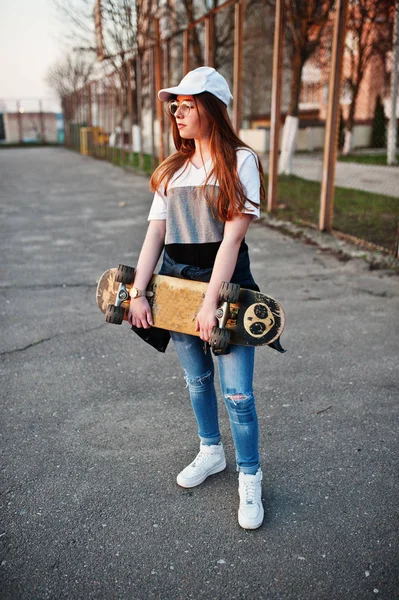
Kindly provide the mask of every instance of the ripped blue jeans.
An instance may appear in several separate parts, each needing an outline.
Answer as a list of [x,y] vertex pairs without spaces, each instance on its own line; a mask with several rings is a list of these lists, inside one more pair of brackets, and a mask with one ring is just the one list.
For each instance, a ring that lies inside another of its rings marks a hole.
[[[258,433],[258,423],[253,386],[254,358],[254,347],[239,346],[231,345],[229,354],[216,357],[222,394],[228,413],[235,447],[237,470],[254,475],[259,468]],[[219,443],[221,436],[219,428],[217,398],[214,381],[214,359],[210,350],[205,354],[203,348],[203,342],[199,337],[171,332],[171,336],[182,367],[183,367],[192,405],[198,426],[198,434],[202,443],[210,445]],[[177,264],[165,253],[164,261],[160,273],[164,274],[198,280],[208,281],[212,270]],[[240,274],[239,281],[245,287],[256,286],[248,267],[248,275]]]
[[[224,400],[229,416],[231,429],[236,451],[236,461],[238,470],[246,473],[255,474],[259,467],[258,436],[258,422],[252,385],[254,362],[254,347],[237,346],[231,345],[229,354],[216,357],[218,364],[221,388]],[[214,381],[214,363],[211,351],[204,353],[202,340],[198,337],[171,332],[171,336],[182,366],[184,370],[192,405],[198,426],[198,432],[201,442],[210,445],[218,443],[221,439],[218,421],[218,412],[217,399]]]

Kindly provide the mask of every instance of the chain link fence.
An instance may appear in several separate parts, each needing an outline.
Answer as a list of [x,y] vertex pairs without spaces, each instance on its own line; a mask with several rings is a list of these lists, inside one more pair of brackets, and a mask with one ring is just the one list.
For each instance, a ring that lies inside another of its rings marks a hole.
[[[211,64],[224,75],[235,94],[230,113],[234,121],[235,102],[242,101],[238,124],[240,137],[260,155],[267,178],[270,145],[273,47],[275,20],[275,7],[265,2],[246,2],[241,58],[243,70],[236,70],[237,41],[235,37],[238,0],[233,0],[214,13],[210,12],[178,32],[173,33],[172,25],[165,20],[161,22],[161,34],[158,40],[147,42],[118,69],[63,99],[66,145],[85,154],[112,161],[116,164],[138,168],[150,173],[174,148],[170,135],[169,120],[164,109],[160,113],[157,104],[157,82],[161,81],[161,87],[176,85],[187,71],[203,64]],[[281,95],[281,117],[283,127],[288,114],[296,116],[295,150],[290,173],[279,176],[277,216],[317,227],[320,208],[320,197],[331,65],[331,34],[335,16],[333,3],[328,25],[320,36],[320,42],[302,66],[299,76],[299,91],[295,89],[295,46],[288,27],[284,27],[284,52]],[[391,198],[371,198],[364,192],[351,193],[336,189],[333,227],[347,234],[365,239],[390,252],[397,242],[398,203]],[[357,100],[357,111],[351,139],[354,149],[368,149],[377,137],[385,145],[386,118],[375,117],[378,98],[384,103],[377,62],[370,64]],[[344,131],[349,113],[351,97],[345,77],[347,59],[344,55],[343,84],[340,100],[340,120],[336,143],[340,153],[344,145]],[[213,37],[209,38],[209,18],[212,18]],[[295,94],[299,94],[297,108],[293,110]]]
[[64,120],[60,104],[51,99],[26,98],[16,99],[0,99],[0,145],[6,146],[13,145],[21,145],[64,144]]

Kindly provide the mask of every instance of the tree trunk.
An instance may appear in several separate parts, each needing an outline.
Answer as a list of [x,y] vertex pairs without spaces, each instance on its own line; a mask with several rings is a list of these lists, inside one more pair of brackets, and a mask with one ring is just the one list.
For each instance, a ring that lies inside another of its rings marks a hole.
[[193,27],[191,30],[191,35],[192,47],[194,58],[195,65],[194,69],[203,65],[203,53],[201,45],[198,34],[197,28]]
[[291,70],[292,76],[290,94],[290,101],[287,114],[294,117],[297,117],[299,113],[299,104],[301,88],[301,83],[303,67],[305,62],[301,54],[295,51],[293,57],[291,61]]
[[301,88],[301,83],[304,61],[300,53],[295,52],[292,59],[291,64],[292,77],[290,95],[290,103],[288,108],[287,115],[283,128],[281,149],[278,168],[279,174],[284,174],[289,175],[293,174],[293,159],[299,122],[299,103]]
[[391,91],[390,95],[391,105],[389,127],[388,133],[387,162],[388,165],[393,165],[397,164],[396,156],[397,136],[397,111],[398,89],[399,84],[398,79],[399,57],[399,7],[397,6],[395,10],[395,17],[394,28],[393,45],[394,45],[391,81]]
[[284,125],[282,135],[282,139],[278,170],[279,174],[284,174],[289,175],[293,174],[293,159],[299,122],[299,118],[296,116],[287,115]]
[[348,118],[345,125],[345,138],[343,150],[344,155],[350,154],[353,149],[353,134],[354,120],[356,108],[359,86],[353,87],[353,93],[351,102],[349,112]]
[[[189,34],[190,40],[190,45],[193,53],[194,63],[195,63],[194,68],[202,66],[203,62],[203,56],[201,44],[196,26],[190,28]],[[194,7],[193,0],[184,0],[184,4],[186,12],[186,16],[189,23],[195,20]]]

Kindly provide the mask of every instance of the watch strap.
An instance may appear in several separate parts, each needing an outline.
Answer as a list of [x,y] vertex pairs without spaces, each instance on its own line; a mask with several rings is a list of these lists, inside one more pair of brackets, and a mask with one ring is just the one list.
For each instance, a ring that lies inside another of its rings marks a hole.
[[137,288],[133,287],[131,291],[133,294],[132,293],[130,294],[132,299],[133,299],[146,296],[147,297],[151,297],[155,294],[153,292],[145,290],[138,290]]

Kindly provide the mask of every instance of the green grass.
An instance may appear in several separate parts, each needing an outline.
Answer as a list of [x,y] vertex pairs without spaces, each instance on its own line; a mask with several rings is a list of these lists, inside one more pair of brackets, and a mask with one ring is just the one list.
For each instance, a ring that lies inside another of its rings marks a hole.
[[92,155],[98,158],[107,160],[115,165],[125,167],[132,167],[130,168],[141,170],[149,175],[151,175],[156,165],[153,166],[152,156],[148,154],[143,154],[143,169],[140,168],[140,154],[136,152],[123,151],[119,148],[102,147],[98,147],[93,150]]
[[[335,187],[333,228],[340,231],[381,246],[392,251],[394,247],[399,220],[399,198],[392,197],[358,190]],[[279,207],[277,213],[278,218],[294,221],[303,220],[318,225],[319,218],[321,186],[319,182],[313,182],[294,176],[279,176],[278,193]],[[266,190],[267,188],[267,175],[266,177]]]
[[63,143],[53,142],[45,142],[39,141],[41,142],[25,142],[21,143],[17,142],[13,143],[6,143],[0,142],[0,149],[21,148],[32,148],[55,147],[63,147]]
[[[360,164],[366,164],[387,166],[387,157],[386,152],[385,154],[373,155],[372,154],[368,155],[353,154],[345,155],[340,155],[337,159],[341,162],[354,162]],[[399,163],[399,154],[396,154],[396,159]]]
[[[399,223],[399,198],[392,197],[354,189],[335,187],[333,228],[342,232],[381,246],[390,251],[394,249]],[[279,206],[276,217],[294,222],[307,221],[317,226],[319,221],[320,198],[321,184],[294,176],[279,176],[278,193]],[[143,169],[140,169],[138,153],[127,152],[117,148],[98,147],[93,150],[92,155],[98,158],[107,160],[118,166],[134,168],[151,175],[158,163],[153,163],[151,154],[143,154]],[[267,190],[268,179],[266,174],[265,182]],[[261,208],[266,211],[267,203]]]

